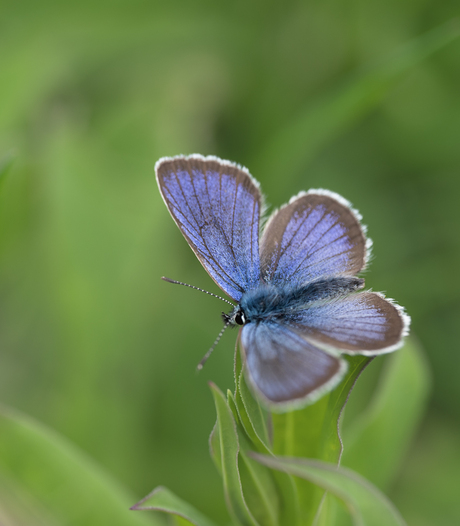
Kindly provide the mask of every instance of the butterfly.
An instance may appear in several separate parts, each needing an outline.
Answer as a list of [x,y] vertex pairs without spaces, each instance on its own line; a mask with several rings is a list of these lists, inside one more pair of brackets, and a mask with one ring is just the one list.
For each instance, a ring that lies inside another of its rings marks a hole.
[[225,326],[240,326],[239,335],[246,377],[256,396],[270,409],[280,411],[298,408],[313,402],[336,386],[346,373],[347,363],[341,354],[373,356],[393,351],[402,345],[402,338],[407,334],[410,320],[402,308],[378,293],[363,290],[365,281],[356,275],[366,268],[372,244],[360,222],[361,217],[344,198],[330,191],[314,190],[300,193],[272,214],[262,230],[261,225],[264,203],[259,184],[244,167],[212,156],[195,155],[159,159],[155,169],[160,192],[171,215],[200,262],[214,281],[236,304],[229,313],[223,315]]

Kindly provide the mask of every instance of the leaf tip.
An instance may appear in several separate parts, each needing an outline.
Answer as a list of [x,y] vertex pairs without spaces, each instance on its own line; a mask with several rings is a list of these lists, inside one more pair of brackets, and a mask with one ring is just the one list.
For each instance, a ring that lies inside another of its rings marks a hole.
[[142,506],[145,502],[149,500],[152,496],[159,492],[164,490],[166,488],[163,486],[159,486],[154,489],[147,495],[138,502],[129,508],[129,510],[134,511],[141,511],[150,510],[151,508],[147,506]]

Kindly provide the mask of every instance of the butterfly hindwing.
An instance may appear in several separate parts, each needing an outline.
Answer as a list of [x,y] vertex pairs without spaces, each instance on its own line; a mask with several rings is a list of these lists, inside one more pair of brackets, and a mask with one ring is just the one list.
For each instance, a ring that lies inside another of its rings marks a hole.
[[256,392],[272,410],[282,410],[311,403],[336,385],[341,379],[346,370],[346,363],[341,359],[314,346],[284,324],[275,322],[262,322],[245,324],[241,332],[241,343],[245,358],[247,375],[250,383]]
[[336,194],[319,190],[300,194],[272,215],[265,229],[261,243],[261,270],[263,279],[278,286],[288,283],[296,287],[322,278],[340,275],[347,276],[354,276],[364,268],[367,260],[367,245],[364,231],[360,224],[359,215],[351,209],[348,202]]
[[243,292],[257,286],[260,278],[259,251],[259,220],[261,204],[261,195],[257,184],[246,170],[226,161],[222,161],[216,158],[195,155],[187,157],[163,158],[156,165],[157,180],[164,200],[172,216],[191,247],[204,267],[220,288],[235,300],[239,301]]
[[350,354],[355,353],[369,355],[374,355],[392,351],[400,346],[402,337],[407,333],[409,319],[402,309],[386,299],[382,295],[371,292],[360,292],[351,295],[334,298],[328,301],[314,302],[298,315],[297,322],[302,331],[303,335],[321,347],[337,349]]

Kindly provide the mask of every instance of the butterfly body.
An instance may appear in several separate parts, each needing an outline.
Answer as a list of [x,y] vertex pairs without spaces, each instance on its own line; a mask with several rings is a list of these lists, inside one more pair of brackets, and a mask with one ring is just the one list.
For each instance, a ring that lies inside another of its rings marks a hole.
[[[296,315],[306,310],[315,302],[348,294],[364,287],[364,280],[359,278],[340,277],[319,280],[300,286],[293,287],[289,285],[274,285],[262,283],[257,287],[246,292],[242,296],[240,303],[230,314],[225,316],[226,321],[230,320],[231,324],[243,325],[247,323],[254,323],[281,320],[295,324]],[[240,323],[243,318],[244,322]]]
[[362,291],[365,281],[356,275],[364,269],[369,257],[370,243],[360,222],[360,216],[345,199],[331,192],[320,190],[302,192],[271,215],[259,240],[259,224],[263,201],[258,184],[245,168],[217,158],[193,155],[160,159],[156,166],[157,179],[162,196],[173,218],[198,258],[217,285],[237,303],[234,309],[223,317],[225,324],[241,327],[239,336],[248,380],[255,393],[270,409],[281,411],[311,403],[339,383],[347,369],[347,363],[340,357],[341,353],[374,355],[397,349],[408,329],[409,319],[401,308],[377,293]]

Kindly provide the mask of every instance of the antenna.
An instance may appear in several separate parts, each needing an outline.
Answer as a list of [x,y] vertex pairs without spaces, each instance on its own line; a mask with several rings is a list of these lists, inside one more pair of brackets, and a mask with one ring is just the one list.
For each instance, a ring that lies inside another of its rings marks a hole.
[[171,279],[163,276],[161,279],[165,281],[170,283],[177,284],[189,287],[196,290],[200,291],[217,298],[235,307],[235,305],[229,301],[222,297],[210,292],[195,286],[182,282],[174,280]]
[[231,322],[229,319],[225,324],[223,328],[221,330],[212,346],[204,356],[197,366],[197,371],[201,370],[213,351],[214,349],[217,345],[223,334],[230,324]]
[[[197,371],[200,371],[203,367],[205,363],[218,343],[226,329],[228,328],[231,323],[232,318],[230,316],[227,318],[225,318],[225,324],[218,335],[215,341],[211,347],[202,359],[197,366]],[[182,282],[171,279],[163,276],[161,279],[165,281],[170,283],[177,284],[189,287],[196,290],[200,291],[217,298],[227,303],[235,308],[234,304],[222,297],[210,292],[195,286]]]

